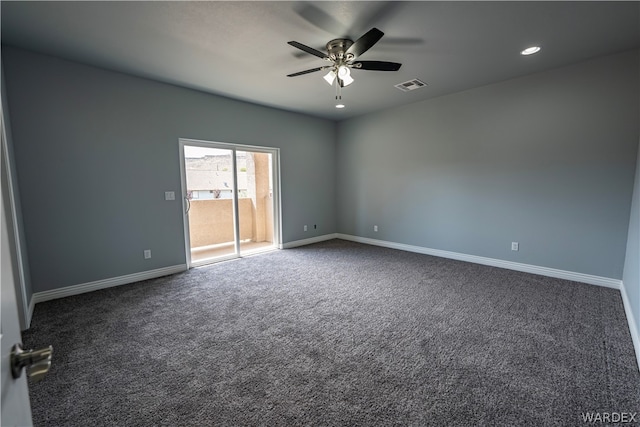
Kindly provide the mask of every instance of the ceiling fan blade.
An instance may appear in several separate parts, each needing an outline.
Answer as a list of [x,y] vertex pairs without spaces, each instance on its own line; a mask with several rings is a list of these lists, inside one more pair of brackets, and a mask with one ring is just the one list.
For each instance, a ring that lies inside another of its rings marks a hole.
[[[308,54],[306,52],[298,50],[297,50],[292,53],[292,56],[298,59],[304,58],[308,58]],[[321,49],[321,47],[317,49]]]
[[312,55],[319,57],[323,59],[328,59],[328,56],[324,53],[305,45],[295,41],[289,41],[288,44],[299,49],[304,51]]
[[331,66],[321,66],[323,67],[319,67],[302,71],[295,73],[287,75],[287,77],[293,77],[311,73],[331,68]]
[[383,61],[356,61],[351,64],[353,68],[358,69],[366,70],[385,71],[395,71],[399,70],[402,64],[398,63]]
[[376,28],[373,28],[353,43],[346,52],[348,54],[353,54],[355,58],[359,56],[368,50],[380,40],[384,34],[384,33]]

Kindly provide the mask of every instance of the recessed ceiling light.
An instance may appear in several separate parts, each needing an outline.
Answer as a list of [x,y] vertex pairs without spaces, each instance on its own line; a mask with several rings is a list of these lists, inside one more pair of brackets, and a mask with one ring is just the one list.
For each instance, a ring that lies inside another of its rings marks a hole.
[[533,47],[529,47],[521,51],[521,55],[523,55],[525,56],[534,54],[540,51],[542,47],[538,46],[531,46]]
[[340,109],[345,108],[345,105],[343,104],[336,104],[335,108]]

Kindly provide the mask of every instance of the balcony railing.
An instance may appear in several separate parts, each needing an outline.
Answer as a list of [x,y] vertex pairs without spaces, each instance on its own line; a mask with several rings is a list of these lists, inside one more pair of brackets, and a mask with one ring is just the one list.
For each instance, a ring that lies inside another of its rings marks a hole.
[[[210,200],[190,200],[189,221],[189,227],[190,241],[192,250],[221,244],[234,242],[233,209],[233,201],[229,199],[212,199]],[[252,198],[238,198],[240,241],[263,242],[273,242],[273,213],[271,196],[255,202],[263,206],[255,206]]]

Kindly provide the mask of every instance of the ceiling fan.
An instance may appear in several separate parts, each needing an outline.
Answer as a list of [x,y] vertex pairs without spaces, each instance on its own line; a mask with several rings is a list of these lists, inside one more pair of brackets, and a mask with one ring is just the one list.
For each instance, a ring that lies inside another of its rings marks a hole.
[[326,70],[331,70],[323,78],[331,85],[337,80],[339,87],[349,86],[354,81],[351,75],[351,69],[371,70],[380,71],[396,71],[400,68],[402,64],[393,62],[381,61],[361,61],[356,59],[376,44],[382,37],[385,34],[377,28],[373,28],[354,42],[349,39],[336,39],[329,41],[326,45],[327,54],[295,41],[288,42],[288,44],[297,48],[303,51],[327,61],[331,62],[331,65],[322,66],[287,75],[287,77],[294,77],[319,71]]

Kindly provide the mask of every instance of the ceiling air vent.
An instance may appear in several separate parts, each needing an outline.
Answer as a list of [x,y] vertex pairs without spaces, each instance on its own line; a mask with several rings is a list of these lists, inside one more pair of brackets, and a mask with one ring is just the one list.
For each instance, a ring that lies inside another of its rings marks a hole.
[[424,87],[428,86],[427,85],[426,83],[418,79],[414,79],[406,82],[395,85],[395,87],[403,91],[404,92],[406,92]]

